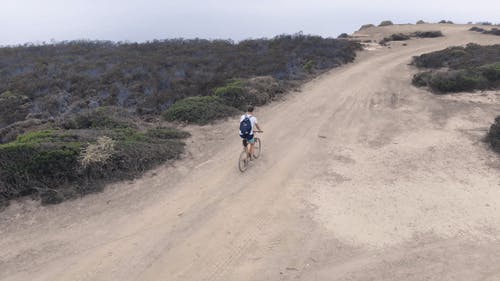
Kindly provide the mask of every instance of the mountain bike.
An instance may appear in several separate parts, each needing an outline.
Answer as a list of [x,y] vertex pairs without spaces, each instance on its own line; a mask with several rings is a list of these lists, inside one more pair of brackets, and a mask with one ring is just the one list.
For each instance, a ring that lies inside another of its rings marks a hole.
[[[254,145],[254,154],[253,156],[247,151],[248,147],[248,141],[245,139],[242,140],[243,146],[243,150],[240,154],[238,162],[238,167],[241,172],[245,172],[248,167],[251,161],[256,160],[254,159],[260,158],[259,157],[261,153],[261,147],[262,143],[259,137],[254,137],[255,142]],[[262,133],[262,131],[254,131],[254,135],[256,133]]]

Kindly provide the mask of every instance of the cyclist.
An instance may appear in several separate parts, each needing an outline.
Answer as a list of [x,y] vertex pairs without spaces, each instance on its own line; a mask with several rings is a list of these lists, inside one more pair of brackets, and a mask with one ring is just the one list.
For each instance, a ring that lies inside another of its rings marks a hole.
[[255,141],[254,136],[254,132],[253,128],[256,128],[259,132],[263,132],[262,131],[258,124],[257,118],[253,114],[254,108],[253,106],[249,106],[246,113],[240,117],[240,129],[239,134],[242,139],[243,137],[243,146],[247,147],[247,151],[251,161],[254,156],[254,145]]

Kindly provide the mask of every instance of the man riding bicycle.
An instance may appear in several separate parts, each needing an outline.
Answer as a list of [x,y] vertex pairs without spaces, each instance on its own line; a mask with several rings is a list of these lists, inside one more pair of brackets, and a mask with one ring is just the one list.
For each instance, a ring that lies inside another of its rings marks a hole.
[[240,117],[240,129],[239,134],[242,139],[243,137],[243,146],[247,147],[247,151],[251,161],[254,156],[254,145],[255,141],[254,136],[254,132],[253,128],[256,128],[259,132],[263,132],[262,131],[258,124],[257,118],[253,114],[254,108],[253,106],[249,106],[246,113]]

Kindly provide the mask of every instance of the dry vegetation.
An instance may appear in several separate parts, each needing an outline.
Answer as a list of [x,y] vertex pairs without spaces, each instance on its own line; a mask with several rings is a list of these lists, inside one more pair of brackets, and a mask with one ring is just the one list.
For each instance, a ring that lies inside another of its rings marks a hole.
[[452,47],[439,51],[414,57],[413,64],[420,68],[432,69],[415,74],[412,81],[414,85],[420,87],[427,87],[436,94],[443,94],[453,92],[471,91],[475,90],[496,89],[500,88],[500,45],[482,46],[470,43],[465,47]]
[[[494,35],[500,36],[500,29],[495,27],[494,27],[490,29],[486,29],[475,26],[471,28],[470,27],[470,31],[481,32],[479,33]],[[486,25],[488,25],[487,23]],[[489,25],[491,25],[490,23]]]
[[117,129],[83,130],[52,130],[38,131],[18,136],[15,141],[0,145],[0,205],[4,205],[9,199],[29,195],[35,198],[40,198],[43,203],[58,203],[68,198],[72,198],[100,190],[106,182],[123,179],[130,179],[165,161],[178,158],[183,151],[184,143],[180,140],[189,134],[170,128],[152,128],[145,131],[140,131],[128,128],[115,128]]
[[185,40],[181,39],[149,42],[145,44],[80,41],[38,46],[29,45],[14,47],[0,48],[0,97],[2,106],[0,113],[0,128],[28,119],[58,119],[65,115],[103,106],[114,106],[126,108],[141,116],[148,116],[161,114],[178,100],[189,97],[211,95],[216,88],[226,85],[229,80],[237,78],[248,79],[257,76],[268,76],[280,81],[301,81],[316,73],[353,61],[356,51],[362,47],[354,42],[298,34],[296,35],[284,35],[271,39],[248,40],[237,43],[225,40]]
[[441,31],[419,31],[408,34],[400,33],[392,34],[391,36],[387,37],[386,37],[379,42],[381,45],[385,45],[387,43],[391,41],[402,41],[409,40],[412,38],[431,38],[442,37],[443,35]]
[[[413,64],[420,68],[432,69],[415,74],[412,81],[414,85],[420,87],[427,87],[433,92],[437,94],[443,94],[459,92],[491,89],[496,90],[500,89],[500,45],[482,46],[475,44],[469,44],[465,47],[453,47],[443,50],[419,56],[413,58]],[[500,153],[500,115],[491,127],[487,136],[487,140],[495,151]]]
[[56,44],[30,45],[0,48],[0,205],[4,205],[10,199],[27,195],[41,199],[43,203],[53,203],[100,190],[106,182],[134,177],[167,160],[178,158],[183,151],[182,139],[188,137],[186,133],[169,128],[156,128],[150,121],[157,121],[162,114],[168,120],[203,124],[215,119],[235,114],[249,104],[262,105],[291,88],[327,70],[353,61],[361,45],[356,42],[296,34],[278,36],[272,39],[247,40],[237,43],[225,40],[180,39],[148,42],[143,44],[84,41],[65,42]]

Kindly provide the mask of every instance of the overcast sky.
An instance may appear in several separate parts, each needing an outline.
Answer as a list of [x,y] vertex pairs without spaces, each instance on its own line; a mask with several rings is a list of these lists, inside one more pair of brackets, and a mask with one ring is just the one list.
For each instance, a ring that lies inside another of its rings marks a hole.
[[500,23],[500,0],[423,0],[413,1],[369,0],[365,1],[357,0],[330,1],[322,0],[179,0],[0,0],[0,45],[10,45],[31,42],[36,43],[79,39],[125,41],[143,41],[170,38],[184,38],[231,39],[238,40],[252,38],[272,37],[279,34],[289,34],[301,31],[306,34],[313,34],[328,37],[335,37],[344,32],[351,33],[366,23],[378,24],[383,20],[389,19],[396,23],[414,23],[420,19],[431,22],[435,22],[444,19],[460,23],[483,21]]

